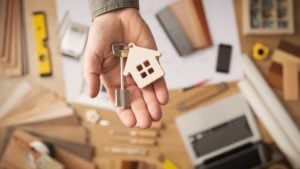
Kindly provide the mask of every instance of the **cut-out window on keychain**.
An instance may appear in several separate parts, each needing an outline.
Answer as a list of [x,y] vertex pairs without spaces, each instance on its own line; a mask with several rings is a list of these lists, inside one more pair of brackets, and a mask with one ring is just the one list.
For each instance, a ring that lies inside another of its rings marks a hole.
[[154,71],[154,70],[151,66],[150,62],[147,60],[145,60],[142,64],[142,65],[140,64],[136,66],[136,68],[138,71],[139,73],[140,71],[140,76],[143,78],[145,78],[149,75],[155,72]]

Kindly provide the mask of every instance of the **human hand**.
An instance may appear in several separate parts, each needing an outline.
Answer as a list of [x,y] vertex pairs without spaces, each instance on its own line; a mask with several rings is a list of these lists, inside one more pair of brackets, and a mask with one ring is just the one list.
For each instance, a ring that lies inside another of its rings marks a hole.
[[[155,42],[150,30],[147,25],[141,17],[137,9],[133,8],[124,8],[107,13],[96,17],[90,29],[85,55],[85,79],[88,85],[90,97],[96,97],[99,91],[100,85],[100,81],[104,84],[111,102],[115,104],[115,89],[120,88],[120,73],[119,58],[113,56],[111,46],[115,42],[134,43],[139,46],[152,49],[156,49]],[[168,102],[168,93],[164,78],[161,78],[150,85],[142,89],[138,88],[132,77],[128,76],[125,79],[126,89],[130,90],[131,108],[116,108],[116,111],[124,124],[129,127],[137,126],[143,128],[151,127],[152,121],[159,121],[162,116],[161,104],[162,106]]]

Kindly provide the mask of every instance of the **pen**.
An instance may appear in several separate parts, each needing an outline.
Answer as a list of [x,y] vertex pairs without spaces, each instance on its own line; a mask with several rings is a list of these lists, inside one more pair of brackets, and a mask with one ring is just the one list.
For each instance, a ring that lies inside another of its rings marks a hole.
[[184,92],[194,88],[197,87],[203,86],[205,84],[210,80],[208,79],[204,79],[206,80],[201,81],[198,83],[194,85],[187,87],[183,88],[182,91]]

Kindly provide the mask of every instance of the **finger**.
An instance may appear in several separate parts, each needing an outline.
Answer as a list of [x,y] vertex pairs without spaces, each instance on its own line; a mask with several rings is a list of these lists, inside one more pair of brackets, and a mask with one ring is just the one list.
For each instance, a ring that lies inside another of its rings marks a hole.
[[137,123],[137,125],[141,128],[148,128],[151,126],[152,120],[149,113],[147,109],[147,107],[141,92],[139,88],[135,85],[133,85],[126,88],[130,91],[131,95],[131,108],[133,113],[134,113]]
[[88,47],[92,45],[90,45],[88,44],[86,49],[85,56],[85,66],[84,73],[85,79],[89,89],[89,93],[90,97],[96,97],[99,91],[100,85],[101,64],[101,62],[95,51],[92,47]]
[[136,126],[137,121],[135,116],[131,109],[129,108],[125,109],[121,108],[116,108],[116,111],[121,120],[125,126],[129,127],[133,127]]
[[159,79],[153,83],[153,87],[154,87],[155,94],[160,104],[164,105],[168,103],[169,99],[169,95],[165,81],[165,79],[163,78],[161,78]]
[[[147,128],[151,127],[152,119],[147,110],[147,107],[142,95],[138,87],[134,85],[126,88],[130,91],[131,107],[132,108],[125,108],[127,109],[119,108],[117,106],[116,111],[117,113],[124,125],[128,127],[132,127],[136,125],[136,123],[139,127],[143,128]],[[114,103],[115,101],[114,88],[108,88],[107,90],[111,102]]]
[[[130,108],[125,109],[117,107],[116,106],[116,111],[121,120],[125,126],[130,127],[134,127],[136,124],[136,119],[134,114]],[[115,88],[113,88],[109,87],[111,88],[106,88],[108,95],[109,98],[112,104],[113,103],[114,105],[115,101]]]
[[143,97],[145,101],[147,108],[147,109],[150,114],[153,121],[159,121],[161,119],[162,115],[162,113],[161,108],[156,96],[152,85],[150,85],[146,87],[142,89],[141,89]]

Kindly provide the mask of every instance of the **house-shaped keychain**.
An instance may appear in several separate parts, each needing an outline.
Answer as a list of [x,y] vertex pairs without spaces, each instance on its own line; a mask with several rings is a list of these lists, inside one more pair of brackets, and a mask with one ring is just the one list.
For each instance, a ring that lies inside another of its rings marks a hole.
[[158,57],[160,57],[161,53],[157,51],[145,48],[139,47],[132,43],[128,45],[129,47],[129,51],[126,63],[123,74],[125,76],[131,74],[131,75],[135,81],[139,88],[143,88],[147,86],[155,81],[161,77],[164,76],[164,72],[161,67],[158,61]]

